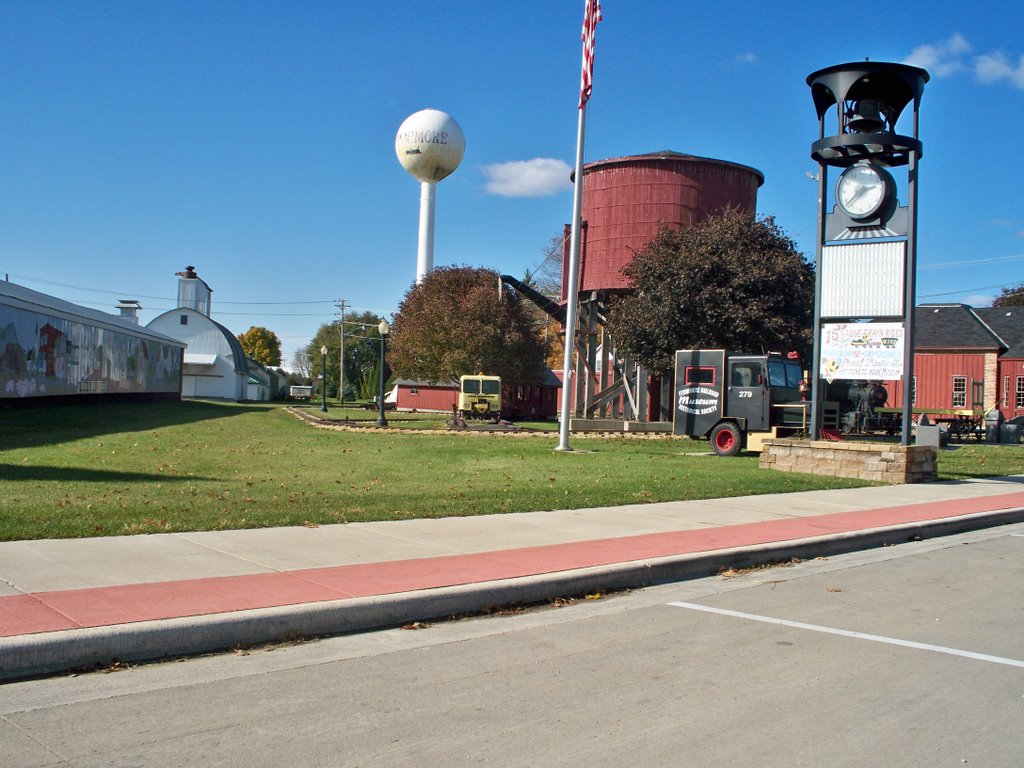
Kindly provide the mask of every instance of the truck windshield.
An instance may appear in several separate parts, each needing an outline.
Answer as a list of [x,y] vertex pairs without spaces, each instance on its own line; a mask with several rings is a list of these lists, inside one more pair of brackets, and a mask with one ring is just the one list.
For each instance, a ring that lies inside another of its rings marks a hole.
[[484,380],[481,382],[482,388],[482,393],[486,395],[495,395],[500,394],[501,383],[497,380]]
[[463,381],[462,388],[463,393],[470,394],[480,394],[480,380],[468,379]]
[[798,388],[803,380],[803,374],[800,365],[796,363],[786,363],[787,385],[792,388]]
[[798,388],[802,379],[802,372],[799,364],[787,362],[773,362],[768,362],[769,380],[772,387],[779,387]]
[[770,385],[774,387],[787,387],[786,367],[782,362],[768,362],[768,368]]

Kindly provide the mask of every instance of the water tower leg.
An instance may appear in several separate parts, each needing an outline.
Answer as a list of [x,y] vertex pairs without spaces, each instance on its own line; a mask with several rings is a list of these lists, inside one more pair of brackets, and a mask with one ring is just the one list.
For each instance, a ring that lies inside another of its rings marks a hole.
[[435,192],[436,184],[429,182],[421,182],[419,233],[416,282],[420,283],[428,272],[433,269],[434,223],[435,217]]
[[586,321],[587,325],[586,348],[586,361],[584,403],[584,418],[591,418],[595,416],[593,404],[595,399],[595,377],[597,361],[597,330],[598,324],[596,300],[592,295],[586,304]]
[[648,371],[645,366],[637,365],[636,370],[636,389],[637,411],[635,418],[639,421],[649,421],[648,376]]
[[[600,392],[603,393],[608,389],[612,381],[610,366],[609,347],[609,338],[607,332],[602,332],[600,342],[600,355],[599,359],[600,375],[598,387]],[[609,403],[604,403],[597,415],[602,418],[607,418],[609,415]]]

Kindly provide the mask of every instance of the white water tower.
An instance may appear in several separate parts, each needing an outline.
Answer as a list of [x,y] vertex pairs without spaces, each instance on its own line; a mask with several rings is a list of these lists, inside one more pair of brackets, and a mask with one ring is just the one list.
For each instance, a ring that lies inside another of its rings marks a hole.
[[417,264],[417,284],[433,267],[433,257],[435,190],[436,183],[447,177],[458,167],[465,153],[465,140],[460,126],[450,115],[435,109],[424,109],[408,117],[399,128],[395,140],[395,148],[399,161],[406,170],[421,182],[419,233]]

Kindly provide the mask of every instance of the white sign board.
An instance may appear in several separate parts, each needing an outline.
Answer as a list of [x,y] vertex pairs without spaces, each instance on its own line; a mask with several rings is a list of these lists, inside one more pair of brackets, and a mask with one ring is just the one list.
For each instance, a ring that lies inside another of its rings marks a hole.
[[679,390],[677,394],[677,408],[680,412],[695,415],[705,415],[720,411],[720,403],[721,393],[717,390],[709,387],[699,386],[691,386]]
[[904,317],[904,284],[906,253],[906,241],[891,242],[873,242],[824,246],[821,257],[821,318],[859,318]]
[[820,368],[820,376],[827,380],[862,380],[877,381],[902,379],[903,375],[905,329],[902,323],[840,323],[822,325]]

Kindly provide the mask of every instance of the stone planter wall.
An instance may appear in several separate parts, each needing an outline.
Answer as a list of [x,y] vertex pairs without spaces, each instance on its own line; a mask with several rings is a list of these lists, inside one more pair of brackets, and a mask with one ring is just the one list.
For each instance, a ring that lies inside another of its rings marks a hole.
[[934,481],[937,477],[937,450],[930,446],[918,446],[884,445],[875,443],[814,441],[795,439],[765,440],[760,459],[760,468],[844,477],[891,484],[916,483]]

